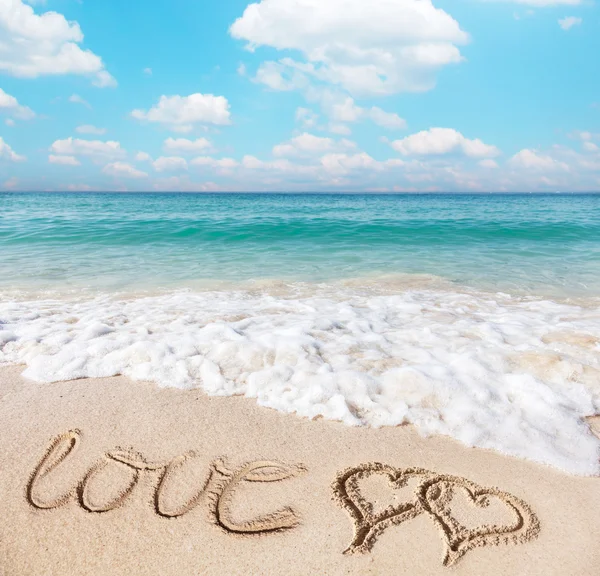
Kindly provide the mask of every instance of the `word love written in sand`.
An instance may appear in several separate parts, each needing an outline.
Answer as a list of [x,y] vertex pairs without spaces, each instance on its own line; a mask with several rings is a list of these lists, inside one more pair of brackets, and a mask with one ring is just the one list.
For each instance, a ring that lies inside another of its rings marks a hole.
[[[338,475],[333,485],[334,499],[350,514],[354,527],[354,538],[345,553],[369,553],[379,536],[388,528],[411,520],[422,514],[428,515],[439,530],[444,544],[443,564],[450,567],[475,547],[493,546],[524,543],[536,537],[540,529],[539,521],[529,506],[518,498],[495,488],[484,488],[464,478],[444,475],[418,468],[401,469],[378,463],[368,463],[346,470]],[[232,470],[221,461],[212,462],[208,477],[199,482],[193,482],[195,491],[185,502],[174,502],[172,496],[180,494],[174,486],[178,485],[195,453],[189,452],[168,462],[150,462],[133,450],[115,449],[104,454],[85,474],[82,480],[58,496],[48,497],[47,492],[53,492],[53,473],[71,456],[81,442],[81,432],[74,430],[55,438],[34,471],[27,486],[27,501],[37,509],[53,509],[75,502],[90,513],[105,513],[123,506],[139,483],[143,474],[154,475],[153,504],[155,513],[164,518],[181,517],[197,507],[204,494],[208,496],[212,521],[228,533],[239,534],[264,534],[291,529],[299,525],[299,515],[289,506],[244,522],[236,520],[231,510],[239,490],[247,483],[272,483],[292,478],[307,470],[301,465],[292,466],[274,461],[255,461]],[[476,512],[489,508],[490,514],[482,520]]]
[[[287,507],[245,522],[236,521],[230,511],[237,491],[243,483],[262,483],[277,482],[294,477],[304,471],[303,466],[292,466],[272,461],[254,461],[231,471],[222,461],[212,463],[208,477],[187,502],[173,504],[168,495],[174,491],[171,485],[176,483],[185,466],[197,454],[189,452],[168,462],[149,462],[141,454],[131,450],[116,449],[108,452],[88,471],[80,482],[58,497],[44,498],[52,474],[80,445],[81,433],[75,430],[59,436],[52,443],[41,461],[34,471],[27,486],[27,499],[31,506],[45,510],[58,508],[74,501],[90,513],[105,513],[123,506],[138,484],[142,474],[154,474],[159,477],[154,492],[154,511],[163,518],[174,518],[183,516],[198,506],[205,492],[209,498],[212,518],[217,525],[229,533],[246,534],[268,533],[291,529],[299,523],[299,517],[291,508]],[[118,488],[112,487],[112,496],[99,498],[98,493],[106,492],[106,485],[115,472],[122,485]]]
[[[427,514],[439,529],[445,548],[443,564],[449,566],[457,562],[469,551],[477,547],[524,543],[537,537],[540,527],[537,517],[526,503],[512,495],[493,488],[485,488],[463,478],[439,474],[419,468],[400,469],[378,463],[370,463],[349,469],[339,474],[333,486],[335,500],[350,514],[354,524],[354,539],[345,553],[365,553],[370,551],[378,538],[388,527],[401,524],[422,514]],[[386,497],[375,497],[370,500],[366,494],[369,483],[375,482],[386,485],[388,506],[375,506]],[[502,523],[482,523],[476,512],[483,508],[493,508],[492,520],[497,513],[503,519]],[[461,503],[459,493],[464,497]]]

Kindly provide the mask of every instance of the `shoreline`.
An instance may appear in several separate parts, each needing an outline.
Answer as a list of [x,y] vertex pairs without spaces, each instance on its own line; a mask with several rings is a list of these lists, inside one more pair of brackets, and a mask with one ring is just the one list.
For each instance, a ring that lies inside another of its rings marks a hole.
[[[363,429],[321,419],[313,421],[259,407],[252,398],[207,396],[200,390],[162,388],[121,377],[40,384],[21,378],[22,366],[0,367],[0,422],[2,442],[0,453],[0,559],[6,576],[75,573],[79,575],[162,574],[376,574],[391,573],[446,574],[447,547],[439,521],[468,528],[460,557],[449,559],[456,574],[594,574],[600,557],[596,544],[600,520],[600,479],[571,476],[555,469],[476,448],[467,448],[445,436],[422,438],[412,426]],[[377,521],[369,549],[343,554],[363,527],[341,503],[339,478],[348,470],[356,474],[353,482]],[[452,516],[447,519],[423,486],[423,478],[445,495]],[[413,476],[404,488],[389,485],[388,469]],[[515,510],[525,518],[531,534],[511,530]],[[469,492],[483,491],[490,501],[487,509],[469,502]],[[481,527],[500,523],[507,533],[482,536]],[[391,518],[378,517],[390,505],[396,509]],[[405,506],[420,502],[429,507],[429,512]]]
[[182,389],[199,387],[211,395],[244,395],[265,406],[311,418],[322,417],[351,425],[386,426],[413,423],[425,434],[446,434],[465,443],[548,464],[580,475],[600,474],[600,440],[590,434],[582,419],[600,413],[598,308],[548,301],[519,300],[506,295],[482,295],[453,292],[413,291],[390,295],[355,293],[353,289],[286,298],[262,293],[184,292],[127,300],[106,297],[77,301],[36,300],[28,302],[0,301],[0,363],[27,363],[26,376],[40,383],[87,377],[107,377],[119,374]]

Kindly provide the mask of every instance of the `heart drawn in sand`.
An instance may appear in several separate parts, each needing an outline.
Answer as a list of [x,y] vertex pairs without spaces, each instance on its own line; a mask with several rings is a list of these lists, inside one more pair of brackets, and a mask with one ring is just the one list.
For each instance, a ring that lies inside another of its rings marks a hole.
[[[483,488],[463,478],[440,475],[425,479],[417,490],[417,497],[424,510],[429,513],[440,530],[445,544],[444,565],[449,566],[455,563],[473,548],[491,545],[514,544],[524,543],[536,537],[540,529],[539,521],[528,504],[512,495],[493,488]],[[452,510],[453,500],[458,490],[466,494],[468,504],[480,509],[489,507],[491,500],[496,500],[506,508],[512,520],[503,524],[492,523],[473,527],[468,527],[459,522]]]
[[339,474],[333,486],[335,498],[349,513],[354,523],[354,539],[344,553],[364,553],[370,551],[378,536],[389,526],[398,525],[417,516],[423,512],[423,507],[419,499],[414,497],[409,500],[398,503],[392,503],[391,497],[387,506],[376,508],[374,504],[367,499],[361,489],[360,482],[378,476],[386,480],[390,488],[394,490],[406,488],[408,481],[413,478],[424,479],[435,474],[426,470],[417,468],[401,470],[393,467],[378,463],[369,463],[349,469]]
[[[339,475],[333,485],[334,498],[351,516],[354,526],[354,538],[345,553],[365,553],[370,551],[381,533],[390,526],[397,525],[423,514],[430,516],[440,531],[445,545],[443,564],[449,566],[457,562],[469,551],[477,547],[524,543],[535,538],[540,530],[539,521],[527,503],[514,496],[494,488],[484,488],[464,478],[444,475],[418,468],[400,469],[379,463],[368,463],[346,470]],[[363,489],[366,479],[385,479],[392,492],[387,496],[388,506],[378,506],[367,498]],[[417,484],[409,499],[405,496],[401,503],[394,503],[392,499],[396,490],[407,489],[409,480],[416,480]],[[465,515],[457,503],[464,503],[471,526],[467,526],[459,519]],[[490,523],[481,523],[482,510],[489,508]],[[467,496],[461,499],[454,497]]]

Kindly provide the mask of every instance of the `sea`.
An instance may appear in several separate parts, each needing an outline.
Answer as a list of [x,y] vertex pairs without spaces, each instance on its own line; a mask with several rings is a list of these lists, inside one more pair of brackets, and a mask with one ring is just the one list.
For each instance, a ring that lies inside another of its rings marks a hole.
[[446,434],[467,445],[490,449],[583,475],[600,475],[600,442],[585,421],[600,412],[600,194],[386,194],[0,193],[0,365],[26,364],[24,376],[45,385],[62,380],[120,375],[182,389],[199,388],[211,395],[250,397],[263,406],[313,419],[321,417],[354,426],[415,426],[423,435]]

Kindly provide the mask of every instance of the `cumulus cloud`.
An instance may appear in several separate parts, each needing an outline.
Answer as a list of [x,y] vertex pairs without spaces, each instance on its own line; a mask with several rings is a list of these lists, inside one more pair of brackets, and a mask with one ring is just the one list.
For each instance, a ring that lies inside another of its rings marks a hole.
[[313,165],[296,164],[286,158],[282,158],[271,161],[264,161],[252,155],[245,155],[242,159],[241,166],[246,169],[253,171],[275,172],[290,175],[307,175],[314,176],[317,172],[317,167]]
[[568,165],[564,162],[558,160],[550,156],[531,149],[523,149],[512,157],[509,161],[509,165],[514,168],[532,170],[546,171],[561,170],[569,170]]
[[354,99],[349,96],[338,97],[335,95],[326,92],[322,97],[322,104],[329,116],[334,121],[344,123],[351,123],[356,122],[364,116],[364,109],[357,105],[355,103]]
[[175,138],[169,138],[164,141],[163,147],[166,152],[178,154],[196,154],[209,151],[212,149],[212,145],[208,139],[204,138],[199,138],[195,140],[191,140],[183,138],[173,139]]
[[358,169],[379,170],[383,168],[382,163],[378,162],[365,152],[362,152],[351,155],[338,153],[327,154],[320,159],[320,163],[327,172],[340,174],[344,174]]
[[315,136],[306,132],[293,138],[287,142],[277,145],[273,149],[273,155],[277,157],[320,154],[337,149],[350,149],[355,148],[355,143],[344,139],[338,142],[331,138]]
[[166,157],[162,156],[164,157],[160,157],[153,162],[154,169],[158,172],[179,172],[184,171],[188,169],[187,161],[181,157]]
[[151,161],[152,159],[150,155],[147,153],[141,151],[137,153],[135,157],[136,161],[143,162]]
[[469,157],[480,158],[497,156],[501,153],[495,146],[487,145],[479,139],[468,139],[456,130],[447,128],[432,128],[409,136],[401,140],[397,140],[391,143],[392,148],[404,155],[419,155],[423,156],[453,154],[463,154]]
[[71,166],[80,166],[80,161],[76,157],[72,156],[61,156],[50,154],[48,158],[49,163],[53,164]]
[[495,160],[491,159],[486,159],[482,160],[478,163],[480,167],[491,169],[495,169],[499,167],[498,163]]
[[198,157],[192,160],[190,164],[197,166],[214,168],[225,169],[223,170],[231,169],[237,167],[239,163],[235,159],[229,158],[225,158],[217,159],[206,156]]
[[569,134],[569,138],[585,141],[589,141],[593,139],[595,135],[588,131],[575,130]]
[[106,174],[117,177],[136,178],[143,178],[148,176],[148,174],[135,168],[131,165],[127,163],[118,161],[109,164],[104,167],[102,171]]
[[51,145],[50,152],[57,155],[84,156],[100,159],[105,158],[115,158],[123,156],[125,152],[121,147],[119,142],[113,141],[85,140],[70,137],[66,139],[56,141]]
[[213,192],[223,190],[222,187],[213,182],[192,182],[188,176],[171,176],[156,180],[153,185],[153,188],[158,191],[194,192]]
[[23,156],[15,153],[11,147],[11,146],[6,143],[2,137],[0,137],[0,160],[7,160],[13,162],[17,162],[24,161],[27,159]]
[[74,94],[69,97],[69,102],[82,105],[90,109],[93,107],[87,102],[87,101],[77,94]]
[[330,123],[327,128],[328,131],[334,134],[341,135],[350,135],[352,132],[350,128],[347,125],[338,123]]
[[392,130],[401,130],[406,128],[406,121],[395,113],[386,112],[378,107],[373,107],[369,112],[369,116],[372,121],[379,126]]
[[229,103],[226,97],[197,93],[187,96],[161,96],[158,103],[147,111],[139,109],[133,110],[131,116],[136,119],[161,124],[175,131],[182,132],[190,132],[197,124],[226,125],[231,123],[230,116]]
[[313,111],[307,108],[303,107],[298,107],[296,111],[295,116],[296,121],[302,124],[306,128],[310,128],[315,127],[318,121],[319,116]]
[[69,74],[86,75],[92,78],[94,85],[101,87],[116,85],[116,81],[106,70],[101,58],[89,50],[84,50],[79,45],[85,40],[78,22],[68,22],[63,15],[56,12],[46,12],[42,14],[36,14],[33,8],[19,0],[3,0],[0,4],[0,36],[2,40],[0,47],[0,70],[16,77],[31,78],[47,75],[64,75]]
[[25,120],[29,120],[35,117],[35,114],[29,107],[20,105],[16,98],[8,94],[0,88],[0,110],[5,112],[18,119]]
[[351,133],[346,124],[369,120],[377,125],[390,130],[397,130],[406,128],[406,121],[397,114],[392,112],[388,112],[378,107],[367,108],[359,106],[352,97],[327,89],[312,89],[306,94],[309,100],[318,102],[323,112],[330,120],[328,131],[343,134]]
[[468,41],[468,36],[448,13],[434,6],[431,0],[327,0],[262,0],[248,6],[241,17],[233,23],[229,31],[234,38],[246,41],[248,49],[253,50],[261,46],[294,51],[302,56],[302,61],[286,58],[276,62],[264,62],[256,75],[256,80],[278,90],[299,88],[311,81],[324,82],[339,86],[352,93],[362,95],[378,95],[409,91],[424,91],[434,87],[436,71],[446,65],[459,62],[461,58],[458,46]]
[[81,134],[85,134],[102,135],[108,131],[104,128],[99,128],[92,125],[81,125],[76,128],[76,131]]
[[566,31],[570,30],[574,26],[581,25],[583,21],[581,17],[576,17],[570,16],[572,17],[566,17],[562,19],[558,20],[559,25],[562,29]]

